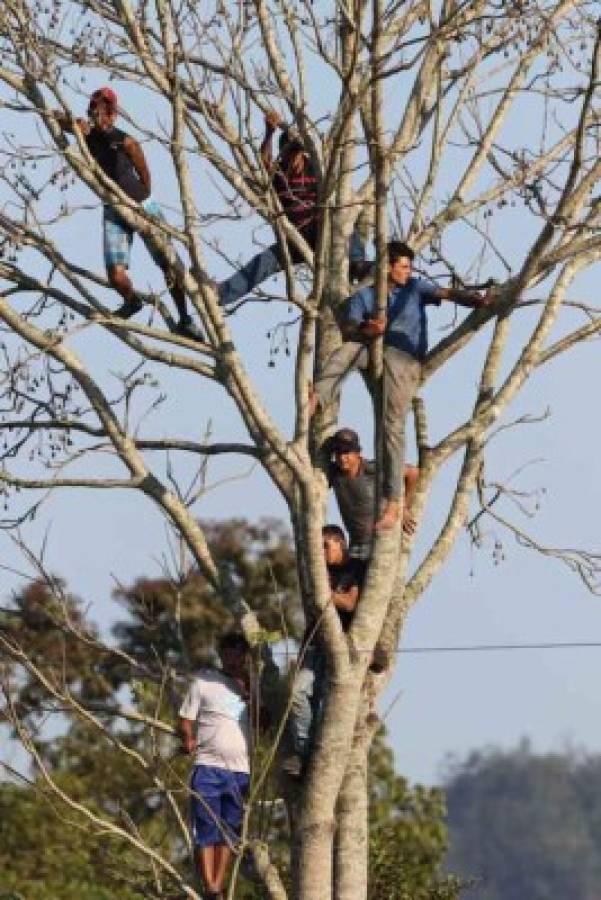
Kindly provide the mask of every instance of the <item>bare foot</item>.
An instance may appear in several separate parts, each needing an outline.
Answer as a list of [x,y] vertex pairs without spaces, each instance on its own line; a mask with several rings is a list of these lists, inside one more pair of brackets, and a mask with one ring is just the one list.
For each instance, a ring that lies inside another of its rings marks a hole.
[[398,500],[389,499],[385,501],[382,514],[374,526],[376,530],[387,530],[393,527],[398,522],[400,514],[400,504]]
[[403,512],[402,521],[402,529],[404,533],[410,535],[414,534],[416,527],[416,521],[414,517],[413,517],[409,508],[405,507]]

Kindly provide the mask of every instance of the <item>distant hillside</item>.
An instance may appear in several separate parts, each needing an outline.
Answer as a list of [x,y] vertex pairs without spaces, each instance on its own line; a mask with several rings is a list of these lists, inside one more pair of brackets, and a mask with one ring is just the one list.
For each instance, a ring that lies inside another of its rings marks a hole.
[[465,763],[455,768],[446,782],[450,848],[446,867],[457,875],[475,876],[476,885],[464,895],[479,900],[601,900],[601,757],[570,754],[533,755],[524,744],[513,752],[490,751],[472,754]]

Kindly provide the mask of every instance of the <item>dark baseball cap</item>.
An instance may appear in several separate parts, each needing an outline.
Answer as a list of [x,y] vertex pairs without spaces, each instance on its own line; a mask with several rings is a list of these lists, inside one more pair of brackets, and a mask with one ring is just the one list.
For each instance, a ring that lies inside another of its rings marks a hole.
[[348,428],[344,428],[337,431],[332,437],[331,446],[332,452],[361,452],[361,447],[358,434],[352,429]]
[[112,107],[117,108],[118,100],[116,92],[112,88],[105,86],[94,91],[90,97],[88,110],[91,110],[96,107],[98,103],[103,102]]
[[305,149],[304,144],[298,131],[294,126],[283,126],[279,141],[279,150],[280,154],[284,152],[304,151]]

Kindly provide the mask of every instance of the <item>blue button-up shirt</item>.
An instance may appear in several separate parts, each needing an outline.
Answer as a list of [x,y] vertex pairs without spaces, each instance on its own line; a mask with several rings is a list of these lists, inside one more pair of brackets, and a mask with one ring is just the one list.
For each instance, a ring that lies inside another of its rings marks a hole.
[[[418,360],[422,360],[426,354],[428,341],[425,304],[434,304],[439,305],[441,301],[435,296],[436,286],[426,279],[411,277],[404,286],[397,285],[389,292],[387,304],[387,323],[384,339],[385,345],[392,346],[409,354]],[[350,297],[348,302],[347,321],[356,325],[376,315],[376,292],[374,286],[366,286]]]

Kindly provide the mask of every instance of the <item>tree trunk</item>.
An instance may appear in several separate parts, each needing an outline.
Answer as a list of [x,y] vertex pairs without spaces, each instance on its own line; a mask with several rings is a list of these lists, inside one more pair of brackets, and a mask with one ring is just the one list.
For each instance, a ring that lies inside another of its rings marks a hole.
[[296,848],[296,864],[297,900],[331,900],[333,893],[333,865],[336,803],[347,765],[355,725],[360,688],[355,673],[350,672],[346,677],[337,677],[336,683],[329,685],[329,692],[324,703],[324,711],[321,727],[318,731],[314,753],[311,759],[300,807],[298,827],[295,834]]
[[367,749],[362,740],[355,739],[340,792],[336,812],[337,826],[334,851],[334,900],[363,900],[367,897],[369,836],[367,780]]

